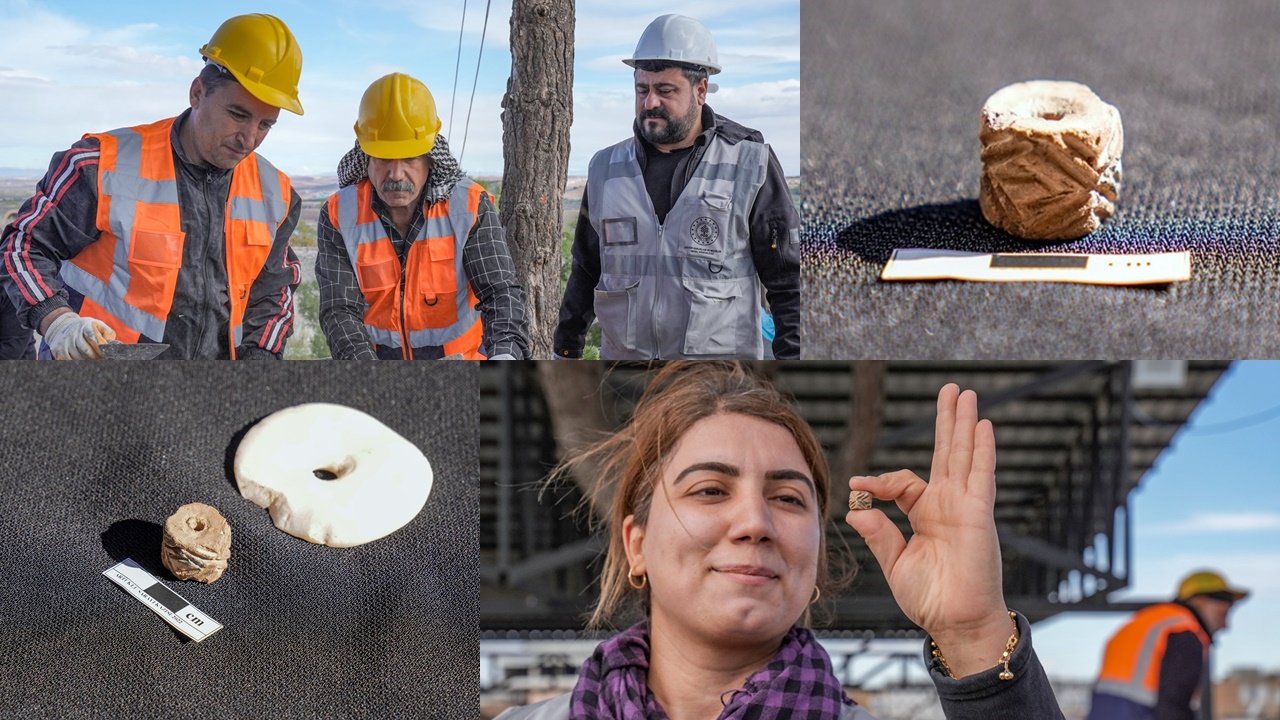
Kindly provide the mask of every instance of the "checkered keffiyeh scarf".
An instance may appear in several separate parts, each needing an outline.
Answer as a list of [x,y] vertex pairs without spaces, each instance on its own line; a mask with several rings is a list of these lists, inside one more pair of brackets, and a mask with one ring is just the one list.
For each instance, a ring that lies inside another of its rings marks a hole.
[[[723,696],[724,708],[717,720],[741,720],[747,718],[763,720],[806,720],[814,718],[839,718],[843,705],[853,705],[834,675],[829,656],[808,630],[794,627],[785,637],[780,649],[765,667],[750,676],[742,687]],[[667,716],[647,687],[649,640],[647,624],[643,622],[600,644],[584,665],[571,696],[571,718],[587,720],[667,720]]]
[[[437,135],[435,144],[427,156],[431,161],[431,169],[427,180],[426,199],[428,203],[433,203],[449,196],[457,182],[462,179],[464,175],[456,159],[452,156],[445,136]],[[339,162],[337,171],[340,187],[346,187],[366,178],[369,160],[369,156],[362,151],[358,142]]]

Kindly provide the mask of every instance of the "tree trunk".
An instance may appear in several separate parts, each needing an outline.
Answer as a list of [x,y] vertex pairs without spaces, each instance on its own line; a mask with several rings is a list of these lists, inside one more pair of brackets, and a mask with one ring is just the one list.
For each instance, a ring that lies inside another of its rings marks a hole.
[[560,285],[563,209],[573,105],[572,96],[575,12],[574,0],[513,0],[511,18],[512,71],[502,104],[504,172],[500,201],[500,216],[512,253],[518,279],[524,284],[529,314],[530,349],[534,357],[548,358],[561,299]]
[[[601,390],[605,383],[604,362],[563,362],[545,361],[537,363],[538,376],[551,420],[559,458],[574,454],[603,439],[616,430],[614,423],[615,411],[613,394]],[[613,484],[598,484],[599,468],[595,462],[577,466],[572,478],[585,498],[590,500],[593,513],[599,519],[607,518],[614,490]]]

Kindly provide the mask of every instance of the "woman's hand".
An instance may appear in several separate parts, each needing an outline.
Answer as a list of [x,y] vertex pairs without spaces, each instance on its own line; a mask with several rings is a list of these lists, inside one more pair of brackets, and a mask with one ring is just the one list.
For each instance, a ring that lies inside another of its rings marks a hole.
[[995,666],[1013,629],[1004,601],[1000,551],[994,518],[995,480],[995,440],[991,421],[977,419],[977,396],[972,390],[961,393],[955,384],[948,384],[939,391],[932,467],[928,484],[909,469],[871,477],[852,477],[850,490],[866,490],[879,500],[893,500],[907,516],[914,533],[909,541],[884,513],[875,509],[849,512],[845,521],[863,537],[882,568],[896,602],[909,619],[930,633],[957,678]]

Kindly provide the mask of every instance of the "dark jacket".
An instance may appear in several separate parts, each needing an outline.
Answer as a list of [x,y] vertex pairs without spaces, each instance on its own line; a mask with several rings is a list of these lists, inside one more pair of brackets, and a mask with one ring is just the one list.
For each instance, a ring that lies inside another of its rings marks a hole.
[[[24,326],[35,329],[49,312],[65,306],[77,311],[84,298],[64,286],[57,273],[62,263],[99,239],[96,218],[98,203],[98,141],[89,137],[76,143],[67,151],[55,154],[34,196],[23,204],[16,221],[5,229],[0,248],[5,270],[0,279]],[[232,171],[194,165],[185,157],[177,136],[188,115],[186,111],[174,122],[171,139],[174,154],[182,229],[185,234],[182,265],[163,338],[145,338],[170,344],[162,359],[229,359],[230,309],[227,284],[224,221]],[[236,355],[242,359],[278,357],[292,328],[294,316],[293,292],[299,281],[299,262],[287,243],[299,219],[301,200],[295,191],[286,220],[278,229],[265,266],[252,286],[243,322],[243,341]]]
[[[750,240],[753,262],[764,287],[776,327],[773,352],[777,359],[797,359],[800,355],[799,325],[801,304],[800,281],[799,218],[779,162],[770,148],[768,174],[750,212]],[[554,339],[553,351],[564,357],[581,357],[587,331],[595,317],[594,292],[600,280],[600,239],[589,220],[589,196],[584,192],[572,248],[572,270],[566,286]],[[698,166],[709,139],[714,134],[731,143],[749,140],[764,142],[762,134],[716,114],[708,105],[704,105],[702,115],[703,132],[696,138],[693,150],[680,160],[671,179],[669,202],[656,197],[654,207],[671,207]],[[638,125],[632,125],[639,151],[637,158],[642,170],[646,168],[649,155],[658,151],[640,136]],[[652,196],[656,188],[646,174],[646,185]]]

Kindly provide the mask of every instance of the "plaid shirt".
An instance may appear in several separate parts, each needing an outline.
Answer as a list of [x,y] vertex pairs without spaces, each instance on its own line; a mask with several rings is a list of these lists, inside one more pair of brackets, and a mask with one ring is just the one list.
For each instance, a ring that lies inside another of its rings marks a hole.
[[[506,354],[522,360],[529,357],[523,289],[517,281],[513,264],[495,206],[487,193],[481,199],[476,223],[470,230],[463,252],[464,279],[476,295],[484,329],[483,347],[489,357]],[[366,333],[363,320],[367,307],[342,236],[329,216],[327,205],[321,208],[317,228],[318,250],[316,268],[320,297],[320,322],[334,359],[376,359],[376,354]],[[417,237],[425,221],[424,213],[415,213],[406,237],[398,233],[375,191],[372,205],[403,263],[409,244],[404,238]]]

